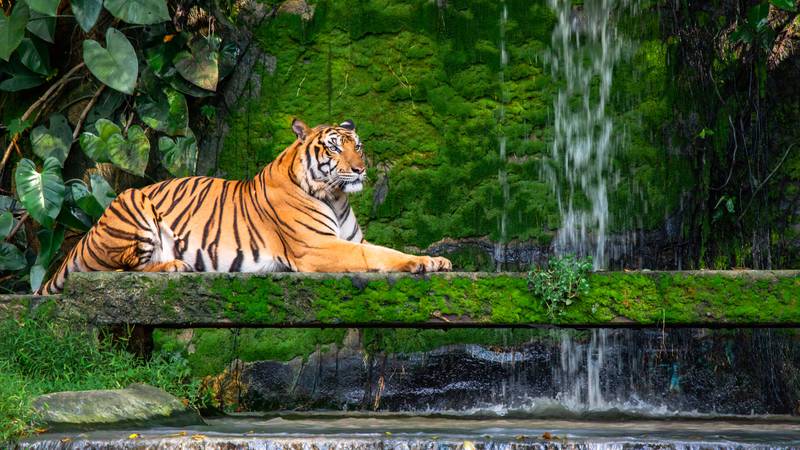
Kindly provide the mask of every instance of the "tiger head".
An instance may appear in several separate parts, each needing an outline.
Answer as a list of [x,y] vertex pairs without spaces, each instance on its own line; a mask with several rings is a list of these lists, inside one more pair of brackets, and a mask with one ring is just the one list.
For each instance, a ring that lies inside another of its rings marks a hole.
[[362,191],[366,175],[366,167],[363,154],[361,141],[356,133],[353,121],[347,120],[336,126],[320,125],[312,129],[299,119],[293,119],[292,128],[299,141],[300,156],[305,170],[305,181],[310,193],[319,196],[327,196],[339,191],[347,193]]

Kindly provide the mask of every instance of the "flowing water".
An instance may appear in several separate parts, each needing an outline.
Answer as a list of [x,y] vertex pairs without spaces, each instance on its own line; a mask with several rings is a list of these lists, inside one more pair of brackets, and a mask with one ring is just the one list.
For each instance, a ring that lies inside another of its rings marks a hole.
[[500,164],[500,168],[498,172],[498,179],[502,194],[501,215],[499,221],[499,230],[500,238],[496,244],[495,251],[495,258],[497,271],[502,270],[502,265],[506,258],[505,252],[508,238],[507,226],[508,222],[508,206],[510,191],[507,175],[507,137],[504,130],[505,122],[505,109],[508,98],[505,85],[505,69],[508,63],[508,56],[506,48],[505,34],[508,18],[508,10],[504,0],[503,0],[500,21],[500,69],[499,73],[500,103],[498,114],[498,124],[499,132],[498,143]]
[[562,83],[554,103],[554,138],[551,155],[553,165],[545,168],[546,178],[557,197],[562,222],[554,245],[557,253],[569,252],[593,256],[595,268],[604,268],[607,262],[606,243],[609,220],[608,195],[616,173],[610,161],[615,144],[613,121],[608,109],[615,66],[623,54],[623,41],[616,31],[614,15],[631,6],[629,0],[600,0],[584,2],[577,7],[572,0],[549,0],[549,4],[556,14],[557,21],[552,33],[552,46],[549,61],[553,76]]
[[[177,429],[127,430],[45,435],[22,443],[18,448],[34,450],[165,449],[298,449],[307,450],[428,449],[432,450],[463,449],[521,450],[529,449],[757,449],[800,448],[800,422],[792,420],[766,422],[721,420],[656,422],[650,421],[618,422],[543,420],[520,419],[436,417],[369,415],[290,415],[283,417],[236,417],[209,420],[208,425]],[[129,437],[134,432],[138,435],[134,440]]]

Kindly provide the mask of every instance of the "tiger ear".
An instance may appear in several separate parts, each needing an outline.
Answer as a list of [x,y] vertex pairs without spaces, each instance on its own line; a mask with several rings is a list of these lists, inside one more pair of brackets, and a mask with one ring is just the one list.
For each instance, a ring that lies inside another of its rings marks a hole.
[[340,127],[353,131],[355,129],[355,125],[353,121],[349,119],[346,120],[340,124]]
[[300,141],[304,141],[309,133],[309,129],[307,125],[302,121],[300,119],[294,118],[292,122],[292,129]]

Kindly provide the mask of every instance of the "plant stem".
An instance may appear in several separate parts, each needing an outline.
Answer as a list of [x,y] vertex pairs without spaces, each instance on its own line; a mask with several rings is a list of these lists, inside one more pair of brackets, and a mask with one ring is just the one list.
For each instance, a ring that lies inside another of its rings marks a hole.
[[[72,68],[55,83],[38,99],[28,108],[20,118],[21,123],[26,120],[50,98],[53,93],[61,89],[67,82],[71,80],[71,76],[84,67],[85,63],[81,62],[81,63]],[[2,173],[8,161],[12,150],[16,144],[20,136],[20,133],[16,133],[12,138],[10,143],[6,149],[2,159],[0,162],[0,173]]]
[[95,105],[105,88],[105,84],[101,84],[99,88],[92,97],[80,115],[73,132],[73,142],[78,139],[83,124],[91,108]]

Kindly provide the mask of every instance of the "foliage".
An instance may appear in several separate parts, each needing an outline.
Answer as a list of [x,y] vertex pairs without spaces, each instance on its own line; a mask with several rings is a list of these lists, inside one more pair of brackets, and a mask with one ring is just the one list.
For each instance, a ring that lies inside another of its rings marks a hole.
[[199,408],[204,406],[204,399],[199,392],[199,381],[191,378],[188,363],[179,353],[158,353],[148,361],[144,361],[114,346],[108,338],[99,339],[95,333],[66,327],[58,324],[46,324],[29,321],[18,322],[7,320],[0,323],[0,442],[29,434],[36,429],[36,420],[29,407],[32,397],[46,393],[70,390],[112,389],[123,388],[134,382],[146,383],[161,388]]
[[570,254],[562,256],[557,256],[550,259],[546,268],[535,268],[529,272],[529,287],[536,296],[540,298],[546,308],[549,317],[553,319],[564,314],[567,308],[574,303],[581,294],[586,294],[589,289],[587,274],[592,268],[591,258],[580,259]]
[[[20,154],[10,191],[15,192],[23,208],[16,208],[3,218],[17,236],[8,236],[0,248],[0,270],[27,275],[34,291],[60,253],[63,237],[87,231],[114,197],[114,190],[94,169],[80,173],[85,158],[70,152],[76,142],[95,164],[105,164],[138,177],[146,177],[152,148],[160,155],[161,168],[150,174],[194,175],[199,144],[189,124],[209,120],[204,116],[191,117],[189,103],[198,102],[197,111],[208,111],[208,100],[198,100],[214,95],[221,79],[229,73],[239,53],[235,43],[225,42],[215,32],[213,16],[202,8],[217,8],[216,3],[196,5],[194,11],[208,23],[195,22],[191,26],[171,17],[169,11],[181,11],[181,4],[169,6],[166,0],[133,2],[126,0],[22,0],[0,5],[0,58],[8,62],[0,66],[0,103],[20,105],[2,113],[8,145],[0,172]],[[69,20],[77,24],[71,46],[63,48],[53,44],[56,26],[69,25]],[[29,234],[24,226],[13,227],[29,217],[36,223]],[[62,171],[80,179],[63,180]],[[50,55],[75,50],[77,54],[61,53],[51,61]],[[87,71],[94,77],[80,76]]]

